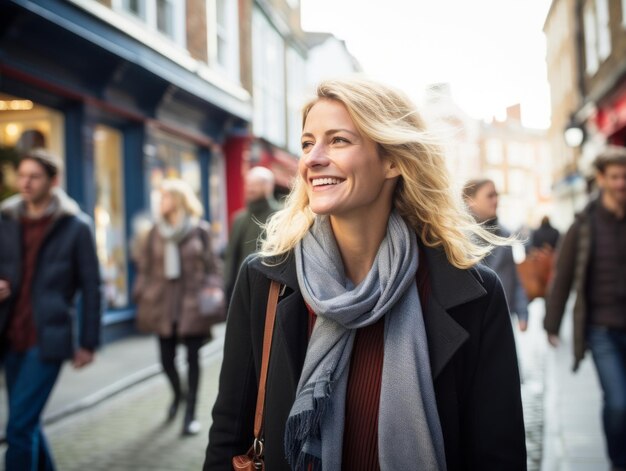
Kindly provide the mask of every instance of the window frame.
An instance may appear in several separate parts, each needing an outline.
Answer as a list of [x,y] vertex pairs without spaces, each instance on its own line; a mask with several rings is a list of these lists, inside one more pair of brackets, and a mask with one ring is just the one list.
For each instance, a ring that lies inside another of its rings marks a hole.
[[260,9],[256,8],[253,11],[252,31],[253,45],[253,58],[252,62],[253,80],[253,101],[254,105],[253,124],[254,133],[259,137],[263,137],[272,143],[281,147],[285,145],[287,141],[286,104],[285,71],[285,41],[278,31],[267,18]]
[[[240,62],[239,27],[239,12],[238,3],[231,0],[206,0],[207,27],[207,40],[208,62],[209,66],[217,70],[235,82],[240,84]],[[225,13],[225,25],[220,25],[218,19],[218,2],[223,2],[223,6]],[[225,53],[226,63],[220,63],[220,41],[224,42],[226,51]]]
[[112,0],[111,6],[113,10],[140,23],[156,34],[173,42],[181,47],[186,48],[186,2],[177,0],[163,0],[172,7],[172,30],[171,35],[159,29],[157,21],[158,17],[157,12],[157,4],[158,0],[139,0],[140,11],[137,15],[127,7],[129,0]]
[[589,2],[584,6],[583,15],[584,41],[585,43],[585,66],[587,74],[592,75],[598,70],[600,63],[597,51],[597,21],[594,3]]

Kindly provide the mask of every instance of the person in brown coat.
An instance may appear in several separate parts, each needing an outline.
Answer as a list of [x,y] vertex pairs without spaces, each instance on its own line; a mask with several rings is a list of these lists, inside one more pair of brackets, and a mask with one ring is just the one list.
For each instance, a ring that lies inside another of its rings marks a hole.
[[201,204],[189,186],[183,180],[167,179],[161,186],[160,214],[157,221],[148,233],[136,258],[138,273],[133,292],[134,298],[138,306],[136,320],[139,331],[156,333],[159,338],[160,358],[163,369],[172,387],[174,398],[167,411],[168,422],[174,419],[183,396],[178,372],[175,366],[176,345],[179,341],[186,347],[188,368],[188,384],[187,401],[182,433],[187,436],[199,433],[200,425],[195,419],[195,413],[200,370],[198,352],[210,334],[212,319],[201,314],[200,301],[200,292],[209,286],[217,298],[223,297],[222,284],[217,258],[212,251],[208,224],[200,220],[203,210]]

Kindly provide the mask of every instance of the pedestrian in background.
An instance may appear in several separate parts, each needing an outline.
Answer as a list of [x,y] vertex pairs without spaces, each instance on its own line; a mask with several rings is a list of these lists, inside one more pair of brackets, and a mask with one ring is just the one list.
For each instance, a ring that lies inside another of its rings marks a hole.
[[[519,331],[526,331],[528,323],[528,298],[519,279],[513,253],[512,247],[508,245],[494,246],[490,254],[482,261],[497,273],[502,282],[511,313],[517,315]],[[467,205],[477,222],[481,223],[486,230],[499,237],[508,238],[512,235],[499,223],[497,215],[498,201],[498,194],[493,181],[489,179],[475,179],[467,181],[463,188],[463,196]]]
[[224,275],[227,299],[231,297],[239,269],[246,257],[258,250],[258,242],[263,230],[263,226],[270,215],[279,209],[279,204],[274,198],[275,177],[271,170],[264,167],[257,166],[248,171],[245,178],[245,191],[246,207],[235,214],[225,254],[225,264]]
[[[200,219],[203,213],[202,205],[188,184],[180,179],[167,179],[161,184],[159,212],[157,221],[145,236],[143,246],[137,250],[137,276],[133,291],[133,297],[138,306],[136,318],[139,331],[157,333],[161,364],[173,391],[173,399],[166,413],[167,420],[172,421],[175,417],[182,399],[187,400],[182,431],[183,436],[197,434],[201,425],[195,418],[198,388],[200,376],[199,350],[210,336],[212,318],[202,314],[200,294],[208,286],[214,293],[216,297],[223,296],[222,283],[217,257],[212,250],[209,225]],[[188,366],[188,389],[184,398],[179,374],[175,365],[176,349],[179,342],[185,346]]]
[[242,266],[229,310],[218,396],[214,408],[204,470],[230,471],[232,456],[244,454],[251,444],[263,340],[264,318],[271,279],[284,285],[277,309],[265,394],[264,447],[266,470],[390,470],[526,469],[525,443],[516,352],[503,289],[494,272],[478,263],[489,249],[473,243],[475,233],[496,244],[504,241],[479,227],[452,193],[441,148],[427,131],[415,108],[402,93],[372,81],[357,78],[324,82],[317,88],[317,98],[304,107],[301,157],[297,179],[284,208],[269,219],[261,252]]
[[543,216],[540,224],[538,228],[531,232],[530,241],[530,248],[543,249],[549,249],[554,250],[556,247],[560,238],[560,234],[558,230],[552,226],[548,216]]
[[596,180],[601,192],[577,216],[565,235],[558,251],[555,274],[546,305],[544,324],[551,346],[558,346],[560,325],[571,290],[575,289],[576,299],[573,310],[574,344],[574,372],[584,356],[586,348],[590,348],[603,392],[603,422],[609,457],[614,471],[626,471],[626,147],[609,147],[595,159]]
[[[101,311],[100,272],[90,220],[58,186],[61,163],[59,159],[43,150],[37,148],[21,156],[17,172],[17,183],[19,194],[6,200],[0,208],[2,215],[2,237],[0,278],[7,276],[0,294],[0,333],[2,337],[2,360],[4,364],[8,394],[9,414],[6,432],[6,471],[54,470],[53,459],[42,431],[41,414],[58,377],[63,361],[72,358],[74,368],[80,368],[92,362],[99,342]],[[76,292],[82,294],[81,315],[78,320],[74,314]],[[78,334],[76,349],[74,339],[75,330]]]
[[544,298],[553,275],[553,270],[555,249],[558,243],[560,236],[560,232],[551,225],[548,216],[544,216],[539,227],[531,232],[527,246],[526,256],[525,260],[518,264],[518,274],[526,292],[527,296],[530,301],[536,298]]

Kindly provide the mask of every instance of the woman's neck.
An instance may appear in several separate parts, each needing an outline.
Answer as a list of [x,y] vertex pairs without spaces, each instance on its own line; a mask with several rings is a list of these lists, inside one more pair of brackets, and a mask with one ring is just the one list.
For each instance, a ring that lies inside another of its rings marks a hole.
[[26,214],[28,218],[36,219],[43,216],[50,205],[52,201],[52,193],[46,197],[36,202],[30,202],[25,205],[26,210]]
[[331,225],[342,259],[346,276],[356,285],[365,279],[371,268],[387,231],[388,213],[387,217],[377,218],[343,219],[331,216]]

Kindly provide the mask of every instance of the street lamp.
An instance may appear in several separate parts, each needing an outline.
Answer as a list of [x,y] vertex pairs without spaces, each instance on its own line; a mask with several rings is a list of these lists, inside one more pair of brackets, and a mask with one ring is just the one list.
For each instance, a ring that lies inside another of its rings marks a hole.
[[565,128],[564,133],[564,140],[568,146],[574,148],[579,147],[583,143],[585,136],[584,128],[579,124],[573,116],[571,116],[569,121]]

